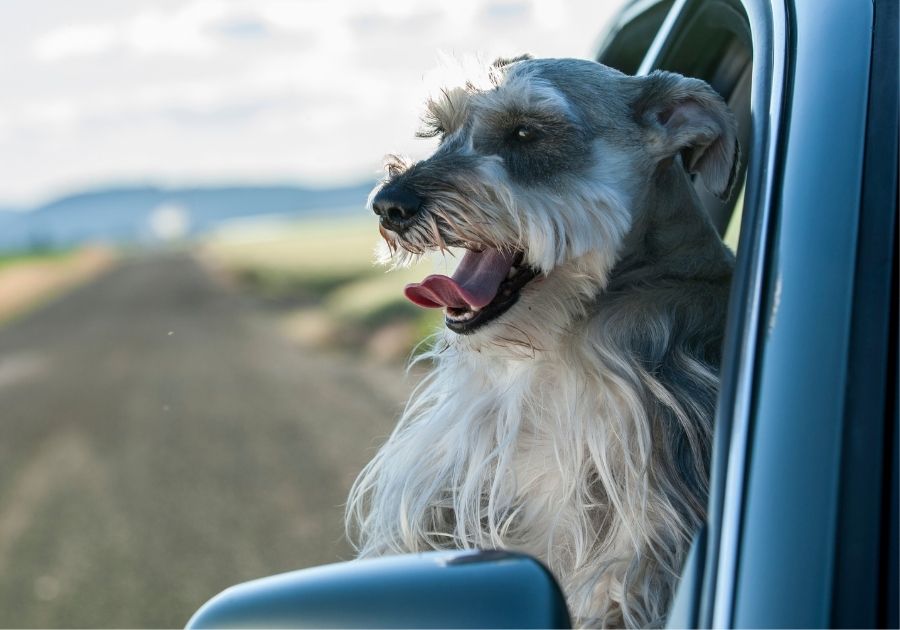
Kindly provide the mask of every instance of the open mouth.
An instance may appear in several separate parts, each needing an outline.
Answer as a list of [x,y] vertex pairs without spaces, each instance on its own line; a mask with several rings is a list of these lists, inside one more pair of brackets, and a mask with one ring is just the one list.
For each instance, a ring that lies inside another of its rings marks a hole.
[[503,314],[516,303],[523,287],[538,275],[538,271],[528,265],[523,265],[524,253],[520,251],[503,251],[491,248],[486,248],[480,251],[468,250],[451,278],[437,273],[427,277],[420,283],[408,284],[405,289],[405,296],[415,304],[427,308],[444,308],[445,322],[450,330],[460,334],[469,334]]

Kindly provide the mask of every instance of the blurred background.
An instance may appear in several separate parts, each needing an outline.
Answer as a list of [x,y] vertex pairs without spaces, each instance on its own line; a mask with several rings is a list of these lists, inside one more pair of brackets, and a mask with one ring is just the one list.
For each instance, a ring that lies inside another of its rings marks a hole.
[[590,57],[619,0],[491,0],[352,2],[257,0],[37,0],[0,4],[0,627],[181,627],[204,600],[235,582],[352,557],[342,529],[342,504],[354,477],[389,431],[417,375],[403,365],[439,319],[403,301],[402,286],[454,261],[428,260],[415,269],[389,273],[373,264],[377,225],[363,207],[387,151],[425,157],[434,141],[414,138],[419,106],[445,57],[516,55]]

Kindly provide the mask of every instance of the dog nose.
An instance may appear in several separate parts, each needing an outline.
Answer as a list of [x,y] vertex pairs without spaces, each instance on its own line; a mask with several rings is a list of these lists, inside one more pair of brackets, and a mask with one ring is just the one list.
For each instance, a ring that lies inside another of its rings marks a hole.
[[394,185],[388,185],[378,192],[373,200],[373,210],[380,218],[380,223],[385,227],[396,232],[402,232],[410,223],[422,206],[422,199],[406,187]]

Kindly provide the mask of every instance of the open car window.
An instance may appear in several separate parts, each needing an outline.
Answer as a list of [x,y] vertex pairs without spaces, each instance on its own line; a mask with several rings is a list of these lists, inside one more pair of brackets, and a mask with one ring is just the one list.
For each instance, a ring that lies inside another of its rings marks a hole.
[[[877,2],[864,6],[837,0],[815,4],[716,0],[682,0],[670,5],[651,44],[645,36],[629,46],[620,41],[628,26],[620,26],[601,47],[600,59],[620,62],[624,71],[635,67],[628,57],[638,47],[647,48],[637,73],[663,69],[707,80],[728,102],[736,115],[742,151],[740,189],[724,204],[697,187],[697,193],[718,231],[737,256],[722,365],[708,519],[696,538],[669,623],[671,627],[794,626],[884,626],[896,621],[896,269],[897,157],[896,2]],[[825,44],[841,32],[839,51]],[[647,12],[663,3],[634,3]],[[827,81],[834,63],[840,65],[840,75]],[[631,33],[641,32],[637,19]]]

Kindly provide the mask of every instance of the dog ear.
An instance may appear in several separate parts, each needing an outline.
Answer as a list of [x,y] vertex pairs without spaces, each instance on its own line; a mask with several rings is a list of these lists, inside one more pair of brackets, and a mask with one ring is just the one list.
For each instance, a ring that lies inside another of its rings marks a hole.
[[639,94],[633,103],[633,115],[646,131],[647,145],[658,161],[681,153],[686,170],[700,175],[707,189],[721,199],[727,199],[735,182],[739,160],[739,148],[736,136],[735,117],[720,95],[704,81],[664,71],[656,71],[640,79],[641,85]]
[[533,59],[532,55],[526,53],[513,57],[498,57],[491,63],[491,67],[498,68],[502,68],[504,67],[520,61],[530,60]]

